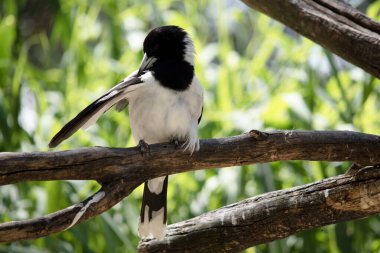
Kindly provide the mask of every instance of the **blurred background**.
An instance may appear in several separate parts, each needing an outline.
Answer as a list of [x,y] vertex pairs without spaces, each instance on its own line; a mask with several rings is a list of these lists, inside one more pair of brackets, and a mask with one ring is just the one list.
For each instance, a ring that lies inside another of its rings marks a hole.
[[[0,151],[48,151],[47,145],[51,137],[69,120],[87,105],[139,66],[142,58],[142,40],[152,27],[169,24],[181,26],[189,32],[196,46],[196,72],[206,91],[203,117],[200,126],[200,138],[214,138],[235,135],[254,129],[354,130],[380,135],[380,82],[360,69],[344,61],[277,22],[247,7],[239,1],[223,0],[195,1],[163,0],[120,1],[116,0],[0,0]],[[199,171],[171,176],[168,193],[169,223],[178,222],[231,203],[269,191],[284,189],[344,173],[350,164],[318,162],[295,161]],[[0,245],[0,252],[135,252],[138,243],[137,224],[142,191],[140,186],[130,196],[107,212],[67,231],[40,239]],[[246,250],[250,253],[267,252],[285,253],[290,252],[380,252],[380,220],[378,215],[367,219],[333,225],[296,234],[284,239]],[[0,222],[34,218],[61,209],[84,199],[100,187],[95,181],[49,181],[0,186]],[[54,150],[61,150],[92,146],[131,147],[135,145],[131,136],[127,110],[121,113],[111,110],[87,131],[80,131]],[[348,1],[373,18],[380,21],[380,1]]]

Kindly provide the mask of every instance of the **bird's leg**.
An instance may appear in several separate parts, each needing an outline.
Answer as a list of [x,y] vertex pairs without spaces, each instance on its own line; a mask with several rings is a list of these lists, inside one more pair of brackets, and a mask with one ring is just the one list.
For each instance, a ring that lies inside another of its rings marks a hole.
[[137,147],[139,148],[142,155],[147,154],[145,153],[149,153],[150,149],[149,145],[143,140],[140,140]]

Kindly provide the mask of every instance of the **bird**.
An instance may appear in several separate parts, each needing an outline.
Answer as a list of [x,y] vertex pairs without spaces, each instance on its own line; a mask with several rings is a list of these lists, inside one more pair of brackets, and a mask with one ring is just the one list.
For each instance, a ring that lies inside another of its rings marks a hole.
[[[143,57],[140,67],[89,105],[65,125],[50,141],[49,147],[54,148],[81,128],[85,129],[96,122],[98,118],[114,106],[118,113],[128,106],[131,131],[134,139],[143,152],[152,144],[166,142],[182,143],[182,149],[191,155],[200,148],[198,136],[198,126],[203,114],[203,88],[195,74],[194,63],[195,48],[189,35],[183,28],[173,25],[155,27],[148,33],[143,42]],[[162,239],[166,236],[167,216],[167,198],[168,176],[163,176],[158,178],[150,179],[144,183],[144,188],[138,230],[140,238],[151,238]]]

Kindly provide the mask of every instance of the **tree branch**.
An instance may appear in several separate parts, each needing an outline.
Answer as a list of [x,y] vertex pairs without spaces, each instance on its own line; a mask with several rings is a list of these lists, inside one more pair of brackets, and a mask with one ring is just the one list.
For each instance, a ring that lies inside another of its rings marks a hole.
[[45,236],[66,230],[77,224],[106,211],[130,194],[140,183],[136,183],[136,181],[128,181],[123,178],[102,185],[104,186],[95,194],[80,203],[42,217],[29,220],[8,222],[0,224],[0,242],[10,242],[20,240],[33,239]]
[[300,231],[354,219],[364,218],[372,214],[380,213],[380,168],[367,167],[359,170],[355,176],[349,175],[342,175],[306,185],[286,190],[276,191],[260,195],[219,209],[202,215],[192,219],[168,226],[168,234],[164,240],[147,240],[140,242],[139,252],[198,252],[237,252],[253,246],[283,238]]
[[195,153],[191,156],[169,144],[150,145],[150,153],[142,156],[138,148],[88,148],[66,151],[26,153],[0,153],[0,185],[35,180],[59,180],[78,179],[97,180],[103,183],[102,188],[95,194],[84,201],[78,204],[40,218],[24,221],[11,222],[0,224],[0,242],[6,242],[24,239],[32,239],[58,232],[84,221],[107,210],[127,196],[140,184],[151,178],[188,171],[217,167],[222,167],[287,160],[348,161],[363,165],[373,165],[380,164],[380,136],[347,131],[281,131],[261,132],[253,129],[250,133],[227,138],[202,140],[200,151]]
[[216,139],[201,140],[201,149],[191,156],[180,149],[176,149],[175,145],[167,144],[150,145],[150,153],[142,155],[138,148],[114,148],[96,147],[65,151],[25,153],[0,153],[0,185],[29,181],[46,180],[96,180],[105,182],[121,177],[126,177],[129,181],[138,179],[143,181],[159,176],[214,167],[225,167],[258,163],[264,163],[285,160],[338,161],[350,161],[366,165],[373,165],[380,164],[380,137],[373,135],[349,131],[280,131],[262,132],[254,130],[247,134],[231,137]]
[[380,79],[380,24],[355,9],[343,1],[335,0],[304,0],[300,1],[288,0],[241,0],[250,7],[259,11],[277,20],[324,47],[348,61],[360,67]]

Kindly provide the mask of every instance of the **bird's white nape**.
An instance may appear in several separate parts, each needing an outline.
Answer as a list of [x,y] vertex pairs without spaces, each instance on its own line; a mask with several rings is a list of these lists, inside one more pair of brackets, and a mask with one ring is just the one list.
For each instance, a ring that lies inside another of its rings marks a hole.
[[184,60],[190,64],[190,65],[194,66],[194,59],[195,49],[192,41],[189,36],[185,36],[184,41],[185,45]]

